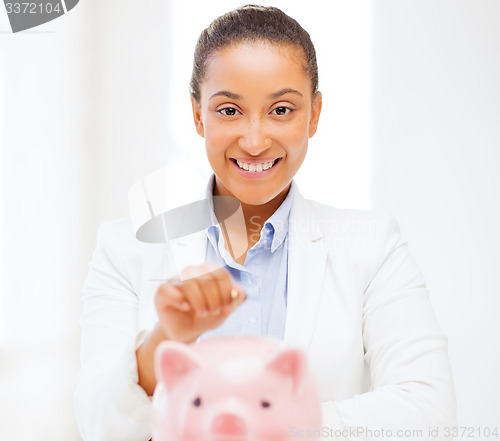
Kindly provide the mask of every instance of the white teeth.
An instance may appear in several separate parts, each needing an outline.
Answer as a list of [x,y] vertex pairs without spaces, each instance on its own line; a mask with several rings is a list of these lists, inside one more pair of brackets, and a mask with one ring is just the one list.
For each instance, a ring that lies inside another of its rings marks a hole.
[[252,172],[261,172],[267,170],[273,166],[274,162],[275,161],[271,161],[264,163],[256,164],[252,163],[252,164],[242,162],[237,160],[236,162],[239,167],[245,170]]
[[241,162],[242,161],[236,161],[238,166],[243,169],[248,171],[249,169],[249,164]]

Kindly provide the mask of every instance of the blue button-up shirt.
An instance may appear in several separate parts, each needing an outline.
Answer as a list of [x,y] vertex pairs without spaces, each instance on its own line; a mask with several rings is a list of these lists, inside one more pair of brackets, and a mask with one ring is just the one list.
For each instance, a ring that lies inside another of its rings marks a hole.
[[[288,253],[288,239],[289,217],[296,185],[292,182],[291,188],[282,204],[265,223],[260,233],[260,239],[248,252],[243,265],[237,263],[226,249],[224,239],[219,226],[216,222],[207,229],[207,246],[206,261],[227,268],[234,282],[242,285],[247,295],[247,300],[227,317],[223,324],[217,328],[206,332],[202,335],[200,339],[224,335],[264,335],[282,340],[284,335],[287,299]],[[207,187],[207,199],[212,202],[213,176]],[[212,206],[213,219],[216,219],[213,210]]]

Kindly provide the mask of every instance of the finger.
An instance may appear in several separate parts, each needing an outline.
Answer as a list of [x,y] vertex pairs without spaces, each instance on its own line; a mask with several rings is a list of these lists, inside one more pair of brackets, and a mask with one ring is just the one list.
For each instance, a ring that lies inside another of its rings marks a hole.
[[208,273],[198,278],[205,300],[205,304],[206,304],[209,312],[217,314],[220,313],[223,302],[222,295],[217,278],[213,273]]
[[182,282],[178,285],[178,289],[180,289],[195,312],[197,314],[201,316],[206,316],[208,313],[208,306],[205,300],[205,297],[203,293],[201,284],[197,278],[192,278]]
[[171,306],[182,311],[186,311],[190,309],[190,305],[180,290],[178,290],[174,284],[168,282],[159,286],[156,293],[155,298],[155,305],[157,309],[162,309],[168,306]]
[[[233,302],[232,300],[233,305],[235,302],[238,306],[243,303],[246,299],[247,298],[246,293],[242,285],[238,284],[235,284],[232,289],[231,295]],[[234,289],[236,289],[236,296],[234,293]]]
[[231,289],[233,285],[233,282],[229,272],[224,268],[219,268],[209,274],[213,277],[217,284],[221,306],[226,305],[231,303]]
[[247,297],[245,292],[242,286],[238,284],[232,286],[231,291],[230,289],[231,302],[223,307],[224,312],[228,314],[233,311],[245,301]]

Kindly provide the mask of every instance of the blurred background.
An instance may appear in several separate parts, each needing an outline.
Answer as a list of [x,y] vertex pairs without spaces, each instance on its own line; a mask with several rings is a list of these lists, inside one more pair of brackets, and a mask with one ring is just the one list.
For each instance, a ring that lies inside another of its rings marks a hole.
[[[82,0],[71,12],[54,21],[18,34],[12,34],[4,8],[0,5],[0,229],[1,233],[0,302],[0,441],[80,441],[73,413],[72,383],[79,366],[79,317],[82,309],[81,289],[95,245],[97,228],[103,221],[128,215],[127,191],[139,179],[167,165],[184,179],[176,188],[179,192],[203,191],[209,172],[202,139],[193,130],[188,91],[193,49],[200,31],[220,14],[246,3],[238,1]],[[296,179],[303,195],[341,207],[388,210],[394,212],[431,289],[431,299],[440,325],[449,338],[449,350],[457,391],[459,426],[500,429],[499,272],[500,264],[500,173],[500,3],[496,0],[362,0],[358,1],[280,0],[260,3],[278,6],[308,29],[317,49],[324,106],[317,135],[311,140],[308,158]]]

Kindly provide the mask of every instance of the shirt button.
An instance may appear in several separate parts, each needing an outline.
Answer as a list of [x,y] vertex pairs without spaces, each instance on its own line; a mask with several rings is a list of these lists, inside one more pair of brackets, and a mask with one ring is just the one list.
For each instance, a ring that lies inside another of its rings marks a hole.
[[256,317],[251,317],[248,321],[248,323],[252,326],[256,324],[258,320],[257,319]]
[[270,235],[271,231],[272,230],[268,227],[267,226],[264,230],[265,235],[268,235],[266,236]]

